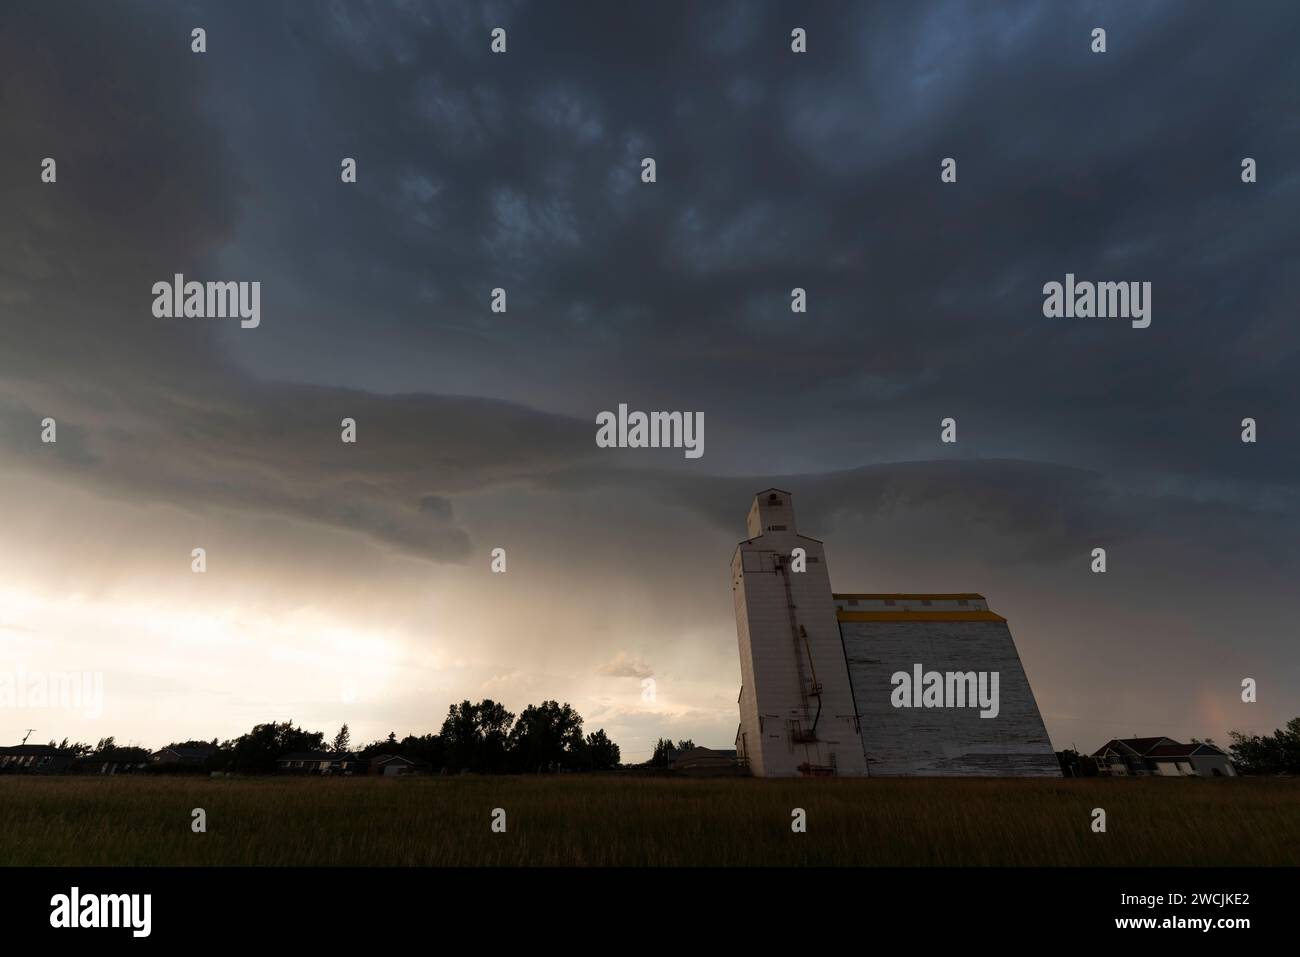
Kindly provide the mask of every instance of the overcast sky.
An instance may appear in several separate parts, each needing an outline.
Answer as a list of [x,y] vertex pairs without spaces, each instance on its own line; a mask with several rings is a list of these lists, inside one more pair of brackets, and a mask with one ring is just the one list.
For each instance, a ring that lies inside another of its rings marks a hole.
[[[7,4],[0,27],[0,669],[103,671],[104,715],[55,708],[0,711],[0,740],[116,737],[146,743],[237,735],[258,721],[291,719],[331,735],[346,720],[355,741],[436,730],[453,699],[567,700],[639,761],[661,735],[732,747],[739,673],[728,564],[753,492],[773,484],[793,491],[802,532],[824,540],[837,591],[980,591],[1009,622],[1055,746],[1094,749],[1114,735],[1225,736],[1229,728],[1267,732],[1300,712],[1300,638],[1295,621],[1300,521],[1300,228],[1300,9],[1291,3],[373,3],[258,3]],[[594,415],[618,406],[703,412],[706,454],[596,448]],[[1043,285],[1066,277],[1152,283],[1152,324],[1043,317]],[[179,272],[189,279],[261,282],[261,322],[154,317],[151,287]],[[939,420],[957,419],[957,444],[939,443]],[[1090,573],[1090,551],[1108,549],[1108,573]],[[507,29],[508,53],[491,54],[489,31]],[[1240,702],[1242,678],[1259,680],[1258,703]],[[340,183],[341,158],[357,158],[357,183]],[[958,183],[940,183],[942,158],[958,160]],[[357,444],[339,441],[342,417],[357,419]],[[507,549],[507,574],[489,572],[492,548]],[[58,420],[57,444],[39,441],[44,416]],[[808,53],[790,52],[792,28],[808,30]],[[808,290],[807,314],[789,310],[794,286]],[[492,288],[508,290],[508,312],[489,310]],[[207,549],[207,574],[191,573],[192,548]],[[641,158],[656,158],[657,183],[641,183]],[[1245,416],[1258,420],[1258,443],[1239,440]],[[1258,161],[1258,183],[1241,182],[1242,158]],[[1107,28],[1107,53],[1089,50],[1095,26]],[[41,182],[42,158],[57,159],[57,183]],[[192,54],[190,29],[202,26],[209,50]]]

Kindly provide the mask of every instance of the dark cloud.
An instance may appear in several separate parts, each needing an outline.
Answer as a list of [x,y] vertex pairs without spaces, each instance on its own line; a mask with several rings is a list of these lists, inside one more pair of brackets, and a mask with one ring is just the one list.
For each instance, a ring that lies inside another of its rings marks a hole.
[[420,500],[420,511],[433,515],[437,520],[445,522],[450,520],[452,516],[452,506],[450,501],[439,496],[429,495]]
[[[1300,74],[1282,31],[1261,39],[1254,19],[1206,5],[1103,6],[1089,12],[1017,3],[986,12],[963,4],[713,8],[669,4],[615,10],[529,6],[500,12],[515,44],[504,58],[486,53],[486,17],[477,44],[465,45],[464,17],[439,9],[354,17],[350,27],[297,7],[252,48],[266,54],[222,93],[259,108],[239,112],[227,136],[261,145],[250,177],[260,208],[280,212],[246,224],[240,243],[279,263],[282,283],[267,293],[281,319],[259,342],[238,341],[240,359],[261,372],[281,367],[309,335],[312,363],[300,375],[364,386],[446,379],[459,391],[481,391],[583,412],[622,396],[706,407],[773,458],[792,433],[845,442],[864,458],[914,457],[918,425],[952,413],[989,425],[978,434],[985,455],[1046,455],[1086,467],[1143,466],[1291,481],[1300,473],[1292,424],[1279,414],[1296,400],[1296,344],[1285,332],[1295,281],[1275,266],[1300,252],[1286,211],[1296,202],[1294,91]],[[1064,275],[1147,278],[1155,284],[1156,324],[1143,334],[1114,323],[1054,323],[1040,316],[1042,283]],[[1263,412],[1284,432],[1243,470],[1234,446],[1215,443],[1241,407]],[[358,155],[363,181],[336,202],[318,202],[323,189],[336,194],[335,155]],[[781,397],[754,426],[744,383],[777,379]],[[1238,181],[1238,161],[1248,152],[1272,171],[1249,189]],[[807,58],[788,54],[788,25],[797,18],[813,37]],[[1098,16],[1110,29],[1111,53],[1090,54],[1086,36]],[[641,155],[658,158],[661,182],[647,189],[635,181]],[[959,186],[937,188],[938,158],[959,159]],[[810,314],[791,317],[787,295],[794,284],[810,290]],[[487,312],[488,290],[508,286],[510,314]],[[286,33],[308,56],[272,60]],[[377,346],[352,351],[360,314]],[[286,80],[254,98],[267,71]],[[843,433],[870,415],[869,437]],[[241,38],[252,26],[242,17],[227,28]]]
[[[204,10],[210,53],[188,52],[188,18],[142,6],[127,32],[94,5],[20,11],[5,38],[5,98],[18,150],[6,153],[5,298],[13,304],[0,371],[98,413],[97,456],[116,440],[138,462],[141,423],[158,419],[175,457],[250,465],[239,479],[190,484],[219,499],[279,506],[397,535],[391,508],[420,509],[419,468],[438,492],[538,474],[586,455],[580,421],[620,400],[703,409],[717,420],[711,463],[780,461],[783,447],[826,467],[924,457],[941,415],[959,416],[966,449],[987,457],[1061,463],[1151,488],[1178,478],[1279,486],[1300,476],[1300,442],[1295,441],[1296,337],[1288,330],[1296,280],[1276,265],[1300,254],[1287,210],[1294,207],[1297,66],[1282,29],[1262,38],[1251,19],[1205,5],[1110,6],[1086,13],[1022,3],[984,12],[959,4],[877,7],[832,3],[797,12],[812,40],[806,58],[787,52],[791,9],[767,4],[606,8],[239,4]],[[150,317],[143,290],[158,277],[219,271],[263,280],[265,324],[253,334]],[[1053,324],[1039,314],[1041,282],[1066,273],[1152,279],[1156,321],[1143,333],[1120,324]],[[364,411],[358,449],[304,445],[300,431]],[[489,395],[574,414],[572,422],[456,399],[384,398],[385,392]],[[1242,415],[1259,416],[1267,440],[1245,454],[1235,436]],[[1111,53],[1092,56],[1084,39],[1098,15],[1109,27]],[[37,184],[34,161],[49,152],[62,163],[58,187]],[[1261,159],[1261,183],[1245,188],[1235,172],[1240,153]],[[649,188],[635,182],[641,154],[658,157],[662,181]],[[937,159],[958,155],[959,186],[937,188]],[[278,492],[257,491],[253,464],[275,462]],[[341,155],[362,164],[355,190],[337,182]],[[487,52],[487,29],[509,28],[510,54]],[[789,287],[809,288],[810,314],[788,313]],[[489,313],[488,290],[508,286],[510,313]],[[188,482],[157,467],[141,490]],[[326,484],[296,506],[283,488]],[[355,504],[371,492],[386,496],[375,510]],[[1219,63],[1211,75],[1192,51]]]
[[[740,536],[747,497],[769,484],[790,488],[809,534],[871,543],[870,552],[912,574],[927,561],[976,570],[1008,588],[1101,542],[1144,558],[1151,604],[1176,617],[1209,582],[1256,608],[1257,633],[1285,631],[1271,573],[1293,569],[1300,522],[1300,339],[1295,330],[1300,82],[1295,5],[959,3],[420,4],[25,5],[6,11],[0,41],[4,147],[0,158],[0,467],[76,484],[113,499],[290,519],[354,532],[404,555],[456,563],[475,554],[473,496],[553,493],[570,544],[673,531],[700,548]],[[602,452],[593,446],[595,412],[617,406],[702,410],[708,421],[704,459]],[[1041,285],[1064,276],[1153,282],[1153,325],[1043,319]],[[262,326],[152,317],[150,286],[174,275],[262,282]],[[1043,603],[1077,599],[1085,585],[1065,576],[1037,582]],[[621,496],[616,528],[591,504],[596,494]],[[938,444],[939,419],[958,418],[959,445]],[[58,447],[39,444],[39,420],[59,419]],[[789,53],[791,26],[808,28],[809,54]],[[209,53],[189,53],[189,28],[207,27]],[[491,27],[508,28],[510,53],[489,53]],[[1259,444],[1237,441],[1242,417],[1259,419]],[[1110,53],[1090,54],[1088,32],[1106,26]],[[958,159],[958,184],[938,183],[940,158]],[[58,158],[58,185],[38,182],[43,156]],[[808,289],[809,313],[790,314],[791,287]],[[641,157],[658,159],[658,183],[638,182]],[[338,182],[343,156],[360,163],[355,187]],[[1239,161],[1257,158],[1261,181],[1241,184]],[[508,313],[488,310],[492,288],[508,289]],[[357,419],[357,444],[338,441],[343,417]],[[521,504],[511,519],[543,527]]]

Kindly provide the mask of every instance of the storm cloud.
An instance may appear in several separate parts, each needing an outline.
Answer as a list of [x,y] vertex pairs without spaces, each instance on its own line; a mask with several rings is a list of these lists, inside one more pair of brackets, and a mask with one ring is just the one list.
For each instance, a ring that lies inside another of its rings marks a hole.
[[[0,469],[24,489],[51,483],[114,509],[166,507],[219,523],[230,515],[286,548],[347,550],[352,536],[400,560],[476,569],[490,546],[561,550],[582,568],[548,583],[573,596],[599,588],[635,604],[647,627],[630,628],[601,610],[569,636],[563,673],[529,679],[553,698],[577,675],[631,680],[649,669],[726,687],[735,681],[725,566],[752,493],[771,484],[794,491],[801,524],[849,574],[940,588],[982,587],[1013,624],[1041,685],[1062,699],[1085,628],[1049,612],[1100,601],[1143,622],[1135,675],[1104,677],[1139,702],[1140,674],[1176,657],[1180,679],[1229,699],[1242,667],[1300,678],[1281,582],[1296,570],[1300,475],[1297,205],[1300,201],[1300,19],[1292,5],[1118,4],[240,3],[200,5],[74,3],[7,9],[0,35],[0,201]],[[623,401],[635,408],[703,411],[710,429],[706,456],[596,449],[594,415]],[[1043,318],[1042,285],[1065,275],[1153,283],[1153,325]],[[152,316],[150,287],[175,275],[262,283],[262,325]],[[715,723],[686,729],[726,744],[727,694],[712,687],[672,714]],[[1228,718],[1199,706],[1153,733],[1221,733]],[[1116,593],[1099,597],[1085,558],[1097,544],[1112,550]],[[483,680],[521,675],[502,643]],[[1179,692],[1172,686],[1129,712],[1155,717]],[[1296,711],[1295,692],[1269,703],[1268,725]],[[278,587],[290,603],[312,589],[286,572]],[[508,29],[509,53],[489,52],[488,30]],[[790,54],[791,27],[808,29],[809,53]],[[1091,54],[1088,33],[1105,25],[1110,52]],[[958,420],[957,445],[939,443],[939,420]],[[939,161],[957,159],[958,183],[939,184]],[[189,52],[191,27],[207,29],[208,53]],[[58,444],[38,441],[44,416],[58,420]],[[1238,441],[1245,416],[1259,421],[1259,443]],[[1259,182],[1240,182],[1242,157],[1258,160]],[[40,183],[44,156],[58,159],[58,183]],[[1084,717],[1068,732],[1097,737],[1107,729]],[[808,313],[790,312],[791,288],[807,289]],[[340,183],[341,158],[357,159],[357,183]],[[644,156],[657,159],[658,182],[639,182]],[[357,443],[339,442],[341,419],[356,419]],[[1251,608],[1247,625],[1228,625],[1227,607]],[[23,544],[76,563],[40,536]],[[691,556],[667,570],[674,535]],[[488,308],[493,288],[508,290],[506,313]],[[678,610],[644,596],[678,589]],[[1216,601],[1213,628],[1193,607]]]

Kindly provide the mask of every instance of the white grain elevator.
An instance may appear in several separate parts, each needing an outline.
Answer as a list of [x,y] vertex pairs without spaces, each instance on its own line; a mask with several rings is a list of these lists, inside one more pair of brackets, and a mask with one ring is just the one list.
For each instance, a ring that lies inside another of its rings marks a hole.
[[[755,776],[839,775],[922,776],[1060,776],[1060,769],[1006,620],[989,609],[982,594],[833,593],[822,542],[797,532],[791,493],[773,487],[756,494],[747,518],[748,539],[738,545],[732,561],[732,580],[742,678],[736,748]],[[998,679],[996,709],[976,708],[967,695],[922,706],[903,705],[893,693],[904,677],[922,675],[955,690],[975,687],[981,677]]]
[[[852,694],[822,542],[797,533],[791,493],[770,488],[756,495],[747,518],[748,539],[738,545],[731,566],[742,676],[739,704],[741,718],[736,747],[756,776],[790,776],[802,774],[863,774],[865,767]],[[790,566],[796,547],[806,556],[805,571],[793,572]]]

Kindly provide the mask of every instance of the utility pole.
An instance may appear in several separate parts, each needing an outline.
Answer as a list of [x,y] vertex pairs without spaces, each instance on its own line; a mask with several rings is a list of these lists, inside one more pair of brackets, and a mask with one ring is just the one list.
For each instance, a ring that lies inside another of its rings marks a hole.
[[36,729],[26,729],[26,734],[22,740],[22,744],[25,745],[27,741],[30,736]]

